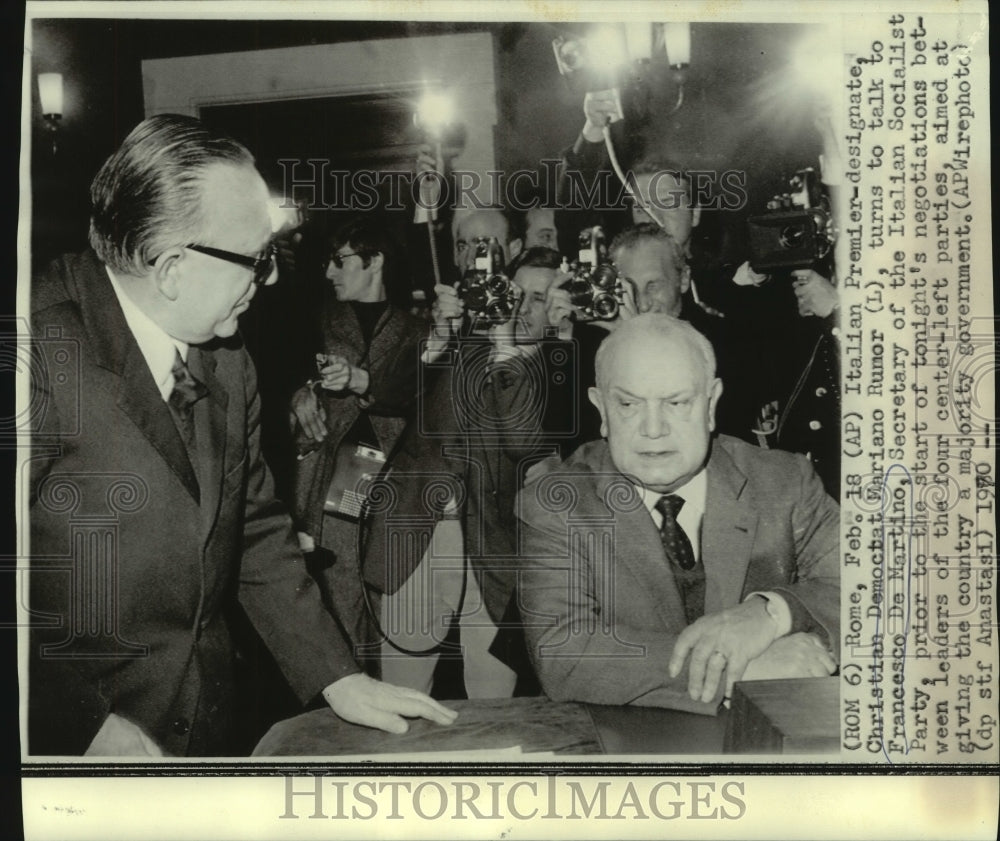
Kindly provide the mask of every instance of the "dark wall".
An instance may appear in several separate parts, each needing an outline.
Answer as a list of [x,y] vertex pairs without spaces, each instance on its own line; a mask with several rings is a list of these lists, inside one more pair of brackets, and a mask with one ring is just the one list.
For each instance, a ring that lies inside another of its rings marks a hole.
[[[39,270],[50,258],[66,251],[80,250],[86,243],[90,183],[99,166],[143,115],[140,58],[133,43],[121,36],[121,24],[113,21],[73,20],[45,20],[32,23],[32,159],[31,172],[33,188],[32,237],[33,270]],[[40,114],[37,84],[34,80],[39,72],[60,71],[64,79],[64,115],[59,128],[55,154]]]
[[[547,24],[456,24],[395,22],[54,20],[33,22],[32,74],[52,70],[63,72],[66,89],[65,115],[60,128],[57,153],[53,156],[39,111],[37,84],[31,84],[34,194],[32,250],[36,265],[61,252],[85,246],[90,181],[100,164],[143,115],[141,59],[484,29],[494,33],[498,115],[496,134],[497,164],[502,170],[535,169],[542,158],[551,157],[573,142],[583,122],[581,95],[571,93],[555,68],[551,38],[572,28]],[[686,82],[684,107],[671,116],[676,90],[663,62],[653,73],[647,136],[683,165],[699,168],[735,167],[750,171],[752,204],[759,206],[795,169],[815,162],[816,146],[809,107],[775,106],[769,83],[783,70],[790,46],[801,35],[802,27],[737,24],[692,25],[692,61]]]

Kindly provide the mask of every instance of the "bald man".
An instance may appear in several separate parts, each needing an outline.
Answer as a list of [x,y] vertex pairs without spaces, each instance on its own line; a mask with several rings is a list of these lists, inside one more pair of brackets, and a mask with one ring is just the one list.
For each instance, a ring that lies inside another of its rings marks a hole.
[[[647,313],[626,321],[601,345],[596,362],[596,385],[588,392],[600,415],[603,440],[584,445],[559,467],[519,493],[516,512],[521,521],[522,599],[530,655],[545,691],[552,699],[667,707],[712,714],[737,680],[826,675],[835,671],[839,629],[838,510],[805,457],[760,449],[715,433],[714,411],[722,392],[710,343],[687,323],[661,313]],[[671,365],[649,364],[656,359],[671,359]]]

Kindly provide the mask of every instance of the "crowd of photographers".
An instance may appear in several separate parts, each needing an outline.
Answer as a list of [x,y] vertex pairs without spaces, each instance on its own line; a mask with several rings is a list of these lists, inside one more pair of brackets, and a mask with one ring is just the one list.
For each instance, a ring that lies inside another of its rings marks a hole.
[[[641,313],[661,313],[687,321],[712,342],[723,390],[714,414],[717,431],[758,446],[807,454],[832,497],[839,495],[839,379],[836,338],[837,299],[829,242],[783,242],[800,234],[804,207],[777,199],[770,212],[779,225],[771,243],[749,243],[744,216],[735,228],[725,210],[700,207],[689,176],[669,160],[645,150],[628,160],[631,186],[618,206],[595,186],[587,206],[566,201],[574,187],[589,187],[611,169],[604,137],[614,103],[589,92],[584,100],[585,123],[575,143],[564,152],[558,201],[515,213],[498,206],[456,209],[434,227],[452,240],[426,307],[410,300],[412,262],[394,242],[384,221],[373,214],[353,220],[324,241],[322,294],[308,294],[307,261],[286,249],[297,302],[294,334],[281,342],[310,350],[292,386],[283,360],[271,403],[287,407],[288,430],[264,429],[276,475],[292,505],[302,546],[328,606],[355,646],[358,662],[385,680],[445,697],[501,697],[540,691],[527,656],[517,590],[522,583],[515,499],[520,490],[586,443],[602,438],[602,419],[586,393],[595,382],[595,360],[601,340]],[[829,209],[831,189],[809,171],[796,184]],[[442,166],[426,147],[416,160],[418,174]],[[796,253],[791,260],[764,253],[775,243]],[[268,360],[258,359],[266,405]],[[272,413],[272,426],[284,422],[283,409]],[[649,366],[670,366],[670,359],[650,359]]]

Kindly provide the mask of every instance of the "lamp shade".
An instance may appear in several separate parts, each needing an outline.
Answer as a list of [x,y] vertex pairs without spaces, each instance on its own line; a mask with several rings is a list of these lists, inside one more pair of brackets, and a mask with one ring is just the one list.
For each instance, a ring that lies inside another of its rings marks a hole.
[[664,23],[663,27],[665,48],[669,65],[676,67],[689,66],[691,49],[690,32],[690,23]]
[[61,116],[63,112],[63,78],[61,73],[42,73],[37,76],[42,113],[48,115]]
[[652,48],[652,26],[647,22],[625,23],[625,34],[627,50],[629,57],[632,61],[637,61],[651,58]]

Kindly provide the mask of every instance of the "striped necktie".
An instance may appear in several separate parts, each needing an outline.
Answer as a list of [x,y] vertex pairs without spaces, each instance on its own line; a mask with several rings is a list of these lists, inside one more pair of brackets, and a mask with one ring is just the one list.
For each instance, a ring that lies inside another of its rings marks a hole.
[[176,426],[181,434],[191,464],[197,475],[197,444],[193,411],[193,405],[208,394],[208,388],[193,376],[177,350],[172,368],[174,385],[167,402]]

